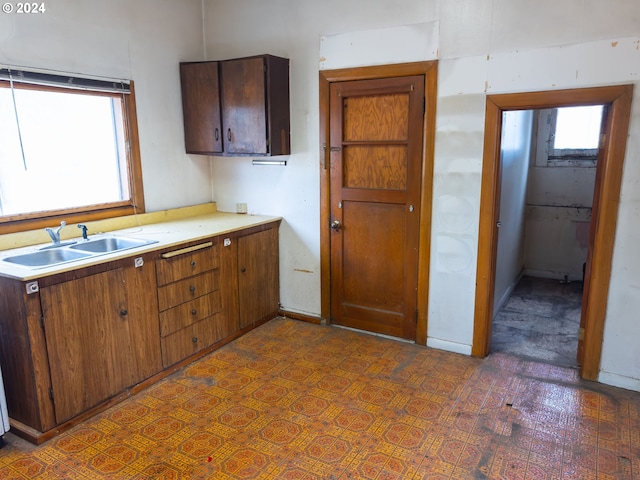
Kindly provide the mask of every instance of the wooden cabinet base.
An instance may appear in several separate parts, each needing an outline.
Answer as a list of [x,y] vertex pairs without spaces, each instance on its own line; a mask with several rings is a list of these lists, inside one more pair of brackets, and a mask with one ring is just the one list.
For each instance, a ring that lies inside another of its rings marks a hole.
[[109,399],[73,418],[45,432],[41,432],[11,418],[10,423],[11,427],[10,432],[35,445],[40,445],[109,408],[144,390],[174,373],[178,370],[220,348],[257,327],[262,325],[279,315],[275,313],[257,321],[237,332],[198,352],[192,355],[138,384]]

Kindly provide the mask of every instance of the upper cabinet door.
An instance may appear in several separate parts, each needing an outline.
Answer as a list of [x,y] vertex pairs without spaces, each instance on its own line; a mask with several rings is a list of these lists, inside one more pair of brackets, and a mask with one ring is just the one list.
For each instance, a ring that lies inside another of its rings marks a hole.
[[180,63],[180,70],[182,95],[186,153],[214,154],[223,152],[221,115],[220,110],[220,102],[218,62]]
[[268,154],[267,138],[268,134],[267,113],[268,106],[265,91],[266,83],[265,79],[266,69],[263,57],[233,60],[221,62],[222,106],[224,122],[224,140],[225,152],[229,154]]

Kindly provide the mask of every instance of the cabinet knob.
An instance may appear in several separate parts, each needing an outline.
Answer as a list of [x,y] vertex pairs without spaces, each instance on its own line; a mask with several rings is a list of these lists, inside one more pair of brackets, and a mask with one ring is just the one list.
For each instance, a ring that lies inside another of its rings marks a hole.
[[196,265],[196,261],[191,261],[190,265],[193,267],[197,266]]
[[192,339],[193,343],[197,343],[198,341],[198,337],[193,337]]
[[241,268],[241,271],[242,273],[246,272],[246,268],[242,267],[244,268]]
[[192,309],[191,311],[192,315],[196,315],[197,314],[197,310],[196,309]]
[[194,293],[196,289],[196,287],[192,285],[189,289],[191,293]]
[[128,312],[126,309],[122,309],[120,312],[120,315],[124,317],[125,316],[129,313]]

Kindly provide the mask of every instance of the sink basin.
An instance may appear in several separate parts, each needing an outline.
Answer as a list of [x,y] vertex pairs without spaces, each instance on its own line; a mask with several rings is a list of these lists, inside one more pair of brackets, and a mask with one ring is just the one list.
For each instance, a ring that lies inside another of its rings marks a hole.
[[101,235],[96,237],[90,238],[86,241],[72,241],[59,245],[50,245],[35,251],[15,255],[2,258],[1,260],[19,266],[33,269],[47,267],[83,259],[96,257],[111,253],[143,246],[150,244],[157,243],[157,240],[149,240],[108,235]]
[[90,253],[65,249],[51,249],[49,250],[44,250],[7,257],[3,259],[6,262],[12,263],[24,266],[33,267],[42,267],[76,260],[90,256]]
[[138,247],[158,242],[154,240],[146,240],[112,236],[114,237],[105,237],[97,239],[91,239],[87,241],[78,243],[69,247],[68,250],[96,253],[108,253]]

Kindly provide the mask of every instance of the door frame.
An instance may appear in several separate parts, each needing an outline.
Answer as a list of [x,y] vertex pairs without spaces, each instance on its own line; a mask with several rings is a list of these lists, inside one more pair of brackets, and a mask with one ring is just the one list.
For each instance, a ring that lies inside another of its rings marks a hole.
[[330,83],[337,82],[417,75],[424,75],[425,83],[425,114],[423,120],[423,130],[420,227],[418,270],[416,343],[426,346],[429,281],[431,214],[437,90],[437,61],[428,61],[378,66],[325,70],[319,72],[319,101],[320,139],[319,143],[320,173],[320,226],[321,286],[321,318],[323,323],[331,323],[331,264],[330,207],[330,152],[328,147],[330,135]]
[[601,147],[597,165],[587,261],[584,283],[584,295],[581,321],[584,325],[584,354],[580,369],[581,377],[590,380],[597,380],[599,372],[616,226],[633,91],[633,85],[612,86],[537,92],[491,95],[487,96],[486,103],[481,191],[474,325],[472,355],[480,357],[488,356],[491,338],[498,233],[497,228],[500,193],[500,157],[503,111],[536,109],[569,106],[604,104],[609,106],[604,125],[605,142]]

